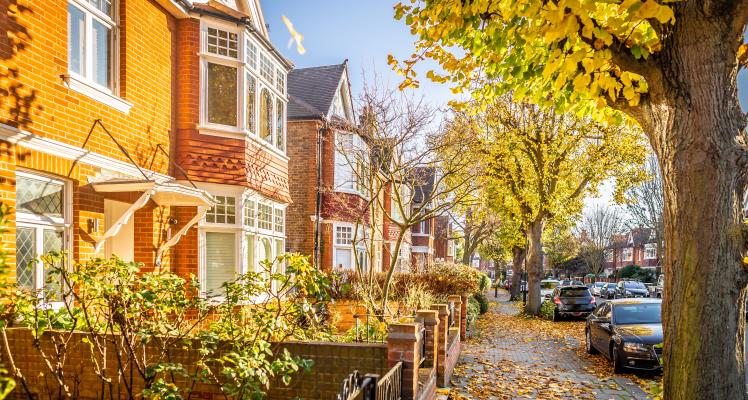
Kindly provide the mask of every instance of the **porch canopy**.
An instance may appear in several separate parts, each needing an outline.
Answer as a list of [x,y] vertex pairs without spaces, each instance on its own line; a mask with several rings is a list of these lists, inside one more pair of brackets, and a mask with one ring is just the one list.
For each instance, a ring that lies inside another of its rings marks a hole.
[[178,232],[172,234],[171,238],[159,246],[156,256],[156,266],[160,265],[162,254],[179,241],[186,232],[203,217],[209,208],[215,204],[214,199],[203,190],[183,185],[174,181],[159,181],[148,179],[107,178],[103,180],[91,182],[92,188],[99,193],[119,193],[138,192],[143,194],[110,226],[96,244],[95,251],[99,252],[106,241],[116,236],[124,225],[128,223],[137,210],[141,209],[151,200],[161,206],[191,206],[197,208],[197,213],[192,219],[182,226]]

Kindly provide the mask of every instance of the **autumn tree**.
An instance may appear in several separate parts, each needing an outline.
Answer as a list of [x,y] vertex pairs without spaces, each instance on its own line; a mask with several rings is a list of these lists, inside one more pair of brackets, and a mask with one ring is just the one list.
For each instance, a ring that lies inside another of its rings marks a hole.
[[647,160],[646,165],[647,179],[638,184],[633,186],[624,194],[625,206],[626,210],[629,215],[627,223],[629,229],[643,227],[649,229],[653,233],[653,237],[657,245],[657,254],[662,263],[664,232],[663,210],[664,204],[664,200],[662,178],[656,158],[652,155]]
[[613,243],[614,237],[622,232],[624,220],[618,210],[609,206],[599,205],[586,212],[585,212],[577,228],[580,245],[580,254],[589,268],[596,278],[603,272],[604,264],[606,256],[606,251],[611,251],[610,248]]
[[573,259],[579,254],[579,243],[572,233],[568,226],[564,224],[560,224],[545,230],[542,241],[543,245],[543,251],[550,267],[555,269],[560,265]]
[[475,155],[485,164],[484,173],[494,191],[504,193],[506,201],[503,207],[511,210],[519,226],[526,227],[528,299],[525,312],[537,315],[541,306],[540,281],[543,277],[542,254],[542,236],[547,224],[551,219],[562,221],[580,212],[585,195],[595,190],[602,181],[612,176],[617,178],[621,188],[639,176],[639,166],[643,161],[643,146],[639,132],[618,126],[601,124],[569,114],[558,113],[525,103],[516,103],[505,97],[488,105],[485,112],[467,117],[476,131],[475,136],[484,138]]
[[[336,149],[341,162],[349,165],[355,185],[368,199],[357,220],[353,243],[364,247],[371,266],[382,252],[389,252],[389,262],[382,266],[387,275],[381,287],[375,276],[376,269],[365,267],[358,258],[353,260],[363,286],[365,299],[376,314],[385,315],[394,272],[409,270],[410,254],[400,255],[412,227],[446,213],[458,204],[465,202],[475,190],[474,162],[460,157],[453,157],[442,150],[447,147],[457,152],[463,145],[464,137],[452,134],[438,119],[441,114],[422,99],[385,88],[375,83],[366,84],[358,100],[359,114],[363,117],[358,133],[365,139],[362,144],[336,143]],[[378,225],[377,220],[384,220],[384,226]]]
[[[748,46],[744,38],[748,16],[748,0],[696,0],[671,2],[662,0],[564,1],[420,0],[395,5],[395,17],[404,19],[416,37],[414,57],[398,66],[407,86],[417,81],[412,65],[422,58],[436,59],[446,74],[428,73],[436,80],[455,83],[456,90],[477,88],[476,95],[488,96],[513,90],[516,96],[544,105],[610,119],[622,119],[621,112],[637,121],[646,133],[659,161],[664,180],[666,296],[663,303],[664,351],[665,366],[664,390],[665,398],[738,399],[745,398],[744,333],[745,302],[748,280],[745,263],[746,243],[741,208],[746,183],[745,174],[748,158],[745,134],[746,118],[739,106],[736,77],[748,58]],[[688,288],[697,279],[704,288],[697,293]]]
[[494,213],[478,200],[470,203],[455,210],[460,214],[455,218],[451,218],[459,230],[454,239],[462,241],[462,247],[463,251],[461,259],[462,264],[469,265],[474,255],[483,242],[489,238],[493,231],[497,228],[499,221],[497,217]]

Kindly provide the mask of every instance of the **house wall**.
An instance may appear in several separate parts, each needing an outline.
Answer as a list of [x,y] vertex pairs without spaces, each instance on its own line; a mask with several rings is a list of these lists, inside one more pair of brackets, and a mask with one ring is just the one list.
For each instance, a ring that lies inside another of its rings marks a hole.
[[[68,71],[67,22],[67,1],[2,0],[0,6],[4,16],[0,21],[0,28],[6,33],[0,43],[0,90],[8,93],[0,107],[0,133],[4,137],[30,134],[53,140],[71,150],[70,154],[51,150],[48,145],[32,147],[31,142],[21,141],[19,146],[6,141],[0,142],[0,199],[11,208],[15,206],[15,171],[20,168],[60,178],[69,184],[72,213],[67,238],[74,259],[84,261],[94,256],[94,243],[105,230],[103,208],[104,195],[94,192],[87,183],[89,179],[107,171],[84,160],[73,164],[72,150],[84,146],[94,156],[129,164],[129,160],[99,126],[88,136],[94,122],[98,118],[111,134],[129,153],[139,166],[163,174],[169,173],[168,159],[162,154],[154,154],[157,145],[162,145],[168,152],[176,114],[175,76],[176,72],[177,23],[175,18],[152,0],[122,0],[118,2],[119,22],[118,71],[119,97],[133,105],[127,114],[71,89],[66,84]],[[146,268],[153,268],[153,250],[163,239],[166,219],[171,211],[151,204],[136,213],[135,219],[144,225],[136,227],[135,244],[135,260],[146,263]],[[15,262],[15,223],[12,214],[2,238],[10,263]],[[96,233],[89,229],[89,220],[99,220],[100,228]],[[168,254],[164,260],[164,268],[170,264]]]
[[312,218],[316,213],[317,161],[317,138],[318,132],[322,125],[321,121],[313,120],[309,121],[289,121],[287,131],[288,142],[287,153],[292,161],[289,166],[289,189],[292,202],[287,209],[286,225],[287,229],[287,248],[292,252],[296,252],[307,255],[312,255],[314,247],[314,222]]

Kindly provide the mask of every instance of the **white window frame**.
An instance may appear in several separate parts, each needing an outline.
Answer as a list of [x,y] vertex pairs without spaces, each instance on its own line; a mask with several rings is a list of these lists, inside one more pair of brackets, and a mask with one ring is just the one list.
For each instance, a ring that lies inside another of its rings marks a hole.
[[[241,241],[238,229],[207,227],[205,228],[200,228],[198,236],[199,262],[199,273],[200,293],[202,297],[207,297],[207,248],[206,233],[233,233],[235,242],[234,246],[235,260],[240,260],[240,257],[244,254],[242,251],[242,239]],[[240,274],[245,273],[244,266],[245,262],[237,262],[235,268],[235,273]],[[224,296],[216,296],[215,300],[222,300]],[[238,270],[236,267],[242,268]]]
[[[248,30],[242,30],[235,25],[210,17],[205,17],[201,19],[200,50],[200,121],[198,129],[201,133],[215,136],[233,138],[248,138],[261,147],[278,156],[285,161],[289,160],[286,153],[288,148],[287,127],[287,119],[288,99],[286,95],[287,73],[275,57],[260,45],[254,37],[255,33]],[[212,123],[208,123],[207,72],[207,66],[209,62],[237,68],[237,124],[233,126]],[[239,34],[239,53],[236,59],[207,52],[207,28],[213,28]],[[260,138],[260,96],[264,88],[269,89],[273,111],[271,117],[271,143]],[[247,121],[247,73],[255,79],[256,88],[254,108],[254,129],[249,129],[253,122]],[[276,143],[277,117],[277,103],[278,99],[283,105],[284,121],[282,132],[284,145],[283,149],[278,148]],[[260,59],[264,56],[269,62],[270,67],[273,72],[273,78],[270,82],[261,75]],[[256,66],[251,65],[248,61],[250,44],[256,49]],[[284,85],[284,91],[278,90],[276,77],[277,73],[283,73]]]
[[[71,60],[68,59],[68,78],[64,83],[68,88],[113,108],[120,112],[128,114],[133,105],[119,97],[120,91],[120,71],[119,30],[120,26],[119,11],[119,0],[112,0],[112,16],[107,15],[85,0],[68,0],[66,4],[71,5],[84,13],[83,41],[84,45],[82,64],[82,74],[75,72],[70,69]],[[96,83],[91,75],[93,68],[93,47],[90,42],[93,34],[93,23],[94,19],[111,29],[112,38],[109,44],[111,48],[110,60],[111,66],[109,79],[111,87],[107,87]],[[69,58],[69,43],[66,43],[67,56]],[[66,16],[69,12],[66,7]]]
[[652,260],[657,259],[657,245],[654,243],[648,243],[644,245],[644,259],[647,260]]
[[[368,254],[366,250],[366,246],[361,243],[365,240],[365,230],[366,228],[352,223],[342,222],[334,222],[332,227],[333,269],[337,268],[338,264],[337,255],[337,250],[346,251],[350,251],[350,257],[351,263],[350,268],[343,268],[346,270],[355,270],[356,266],[356,260],[362,251],[364,255],[364,268],[366,269],[368,265]],[[338,240],[337,233],[339,228],[346,228],[351,230],[351,243],[340,243]]]
[[633,261],[633,248],[631,247],[624,247],[622,251],[622,261],[626,262],[631,261]]
[[[216,197],[233,198],[234,200],[234,222],[232,223],[208,222],[207,217],[211,210],[209,209],[203,217],[203,221],[202,221],[205,226],[224,227],[229,226],[229,227],[241,225],[243,216],[241,209],[243,208],[243,204],[237,200],[240,198],[234,194],[212,193],[212,195]],[[216,206],[218,205],[216,202]]]
[[[360,167],[366,168],[369,166],[357,164],[362,161],[355,155],[352,161],[343,152],[350,150],[364,154],[368,154],[368,145],[360,135],[354,133],[342,131],[335,131],[334,168],[334,190],[338,192],[358,195],[366,199],[368,198],[365,185],[360,181],[361,177],[361,172],[356,170]],[[356,162],[355,168],[350,162]]]
[[[72,250],[71,231],[71,226],[73,210],[72,203],[72,187],[70,182],[37,171],[21,170],[17,170],[15,175],[56,184],[62,185],[63,193],[62,201],[63,201],[62,217],[45,217],[19,210],[18,209],[15,216],[16,222],[16,227],[25,227],[34,229],[35,241],[35,255],[36,259],[33,273],[34,277],[34,285],[33,290],[39,290],[43,288],[44,278],[43,262],[37,258],[42,255],[43,237],[43,231],[51,229],[63,231],[63,243],[62,252],[70,256]],[[49,303],[54,307],[62,305],[61,301]],[[66,259],[66,268],[70,266]]]

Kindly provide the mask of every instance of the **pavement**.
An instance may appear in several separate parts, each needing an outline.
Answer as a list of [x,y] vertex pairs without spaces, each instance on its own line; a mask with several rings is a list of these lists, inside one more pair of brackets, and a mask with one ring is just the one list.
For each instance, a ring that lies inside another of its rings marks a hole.
[[[600,400],[647,399],[647,395],[638,384],[625,376],[601,373],[599,365],[605,365],[606,359],[583,359],[580,351],[583,345],[580,341],[579,329],[584,329],[580,322],[561,322],[551,326],[549,322],[528,320],[528,324],[523,328],[521,317],[514,317],[520,312],[516,304],[508,301],[508,294],[500,292],[498,298],[493,298],[491,310],[480,318],[505,325],[478,324],[475,334],[480,337],[469,338],[464,344],[462,353],[452,381],[453,386],[449,395],[451,399],[525,399],[529,398],[546,399],[589,399]],[[563,338],[565,328],[571,333]],[[586,358],[603,356],[583,356]],[[505,326],[514,322],[513,326]]]

